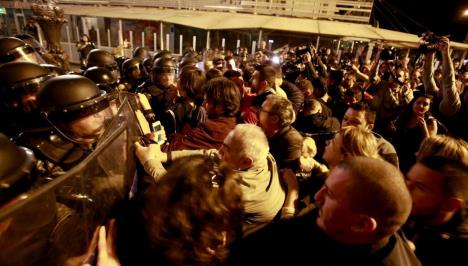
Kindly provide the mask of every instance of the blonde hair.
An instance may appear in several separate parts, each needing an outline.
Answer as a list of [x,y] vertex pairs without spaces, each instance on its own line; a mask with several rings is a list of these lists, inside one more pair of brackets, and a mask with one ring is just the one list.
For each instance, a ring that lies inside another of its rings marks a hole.
[[456,161],[468,167],[468,143],[462,139],[458,139],[454,138],[444,135],[437,135],[432,137],[426,138],[422,141],[421,145],[417,154],[417,160],[418,162],[429,156],[437,156],[442,157]]
[[339,133],[341,136],[342,143],[341,146],[341,151],[345,157],[361,156],[380,159],[378,152],[378,146],[377,141],[373,133],[367,131],[357,127],[349,126],[341,129]]

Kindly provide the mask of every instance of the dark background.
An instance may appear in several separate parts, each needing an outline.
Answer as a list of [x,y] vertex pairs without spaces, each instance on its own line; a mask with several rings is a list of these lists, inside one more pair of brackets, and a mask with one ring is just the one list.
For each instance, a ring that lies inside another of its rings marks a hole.
[[404,32],[408,32],[414,34],[420,34],[426,31],[432,31],[439,35],[450,35],[450,40],[463,42],[468,34],[468,16],[462,16],[464,11],[468,8],[468,0],[374,0],[374,6],[370,22],[373,26],[379,25],[379,27]]

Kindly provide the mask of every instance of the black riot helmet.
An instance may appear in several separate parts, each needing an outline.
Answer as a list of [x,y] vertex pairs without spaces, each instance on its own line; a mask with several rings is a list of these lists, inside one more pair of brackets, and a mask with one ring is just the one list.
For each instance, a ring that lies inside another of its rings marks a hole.
[[150,57],[149,50],[145,47],[136,47],[133,53],[133,58],[139,58],[141,60],[145,59]]
[[142,62],[143,68],[145,72],[146,77],[148,75],[149,75],[150,72],[151,74],[152,65],[153,67],[153,62],[151,58],[145,58]]
[[46,63],[43,59],[34,49],[34,48],[29,45],[25,42],[17,38],[13,37],[4,37],[0,39],[0,64],[9,62],[18,61],[32,62],[37,64]]
[[51,77],[50,72],[45,68],[37,64],[29,62],[10,62],[0,66],[0,96],[8,109],[15,111],[20,111],[26,113],[30,113],[35,111],[37,106],[36,97],[37,92],[42,83]]
[[23,41],[30,46],[37,52],[40,54],[44,54],[46,51],[39,42],[38,40],[31,35],[26,33],[20,33],[13,36]]
[[137,69],[141,71],[141,60],[138,58],[131,58],[133,59],[128,59],[123,62],[122,67],[122,73],[125,78],[139,78],[141,77],[141,73],[140,71],[139,77],[131,77],[131,72],[132,74],[133,70]]
[[151,79],[154,84],[159,85],[163,87],[167,87],[174,83],[176,78],[176,71],[175,64],[173,60],[169,58],[159,58],[154,62],[151,74]]
[[84,72],[84,76],[89,79],[93,81],[98,87],[100,89],[105,91],[109,93],[113,91],[117,88],[117,79],[113,76],[111,71],[106,68],[102,67],[95,66],[89,68]]
[[31,174],[34,170],[35,158],[33,152],[27,148],[15,146],[4,134],[0,133],[0,205],[2,205],[23,192],[27,191],[34,180]]
[[166,58],[162,57],[164,58],[159,58],[154,62],[152,71],[156,73],[172,73],[175,69],[175,65],[174,61],[170,58]]
[[116,61],[114,56],[109,52],[101,49],[92,49],[88,54],[86,59],[87,65],[86,63],[86,68],[96,66],[108,68],[113,74],[116,79],[120,79],[120,74],[119,67]]
[[155,62],[155,61],[160,58],[164,58],[173,59],[172,54],[170,51],[166,50],[162,50],[158,52],[153,56],[153,60],[151,61]]
[[179,64],[179,70],[186,66],[196,66],[196,65],[198,62],[197,58],[190,55],[183,57]]
[[63,75],[48,80],[39,91],[37,97],[38,105],[41,113],[57,131],[69,140],[80,143],[86,143],[95,142],[104,130],[104,121],[113,117],[109,107],[109,100],[105,91],[101,91],[94,82],[85,77],[77,75]]

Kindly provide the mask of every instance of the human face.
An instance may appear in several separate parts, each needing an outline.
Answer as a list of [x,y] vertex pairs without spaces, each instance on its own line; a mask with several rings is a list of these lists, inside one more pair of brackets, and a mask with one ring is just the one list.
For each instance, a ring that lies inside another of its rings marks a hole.
[[271,112],[272,103],[268,100],[264,101],[264,102],[259,110],[258,115],[258,125],[266,132],[271,129],[272,129],[274,125],[273,125],[271,117],[273,115]]
[[167,87],[172,84],[174,83],[174,78],[175,76],[173,72],[169,73],[162,73],[154,74],[155,76],[156,83],[162,86]]
[[218,152],[219,152],[222,161],[228,165],[231,169],[236,170],[240,169],[241,167],[241,159],[238,147],[240,145],[235,145],[237,144],[237,140],[234,135],[231,131],[225,139],[221,147]]
[[252,92],[257,93],[259,92],[261,88],[260,87],[260,73],[257,71],[255,71],[252,76],[251,81],[251,86]]
[[413,107],[413,112],[418,116],[424,116],[424,114],[428,111],[430,107],[431,101],[429,98],[423,97],[419,97],[413,104],[412,109]]
[[340,168],[333,169],[322,188],[315,194],[315,200],[319,207],[319,214],[316,221],[317,225],[331,238],[340,241],[349,241],[351,232],[351,228],[356,220],[356,215],[352,211],[348,188],[351,183],[352,178],[348,172]]
[[442,174],[429,168],[422,164],[416,163],[409,171],[406,176],[406,184],[411,194],[413,202],[411,215],[419,217],[432,218],[438,214],[442,206],[444,198],[443,185],[444,178]]
[[112,116],[111,108],[108,107],[94,114],[75,120],[69,123],[68,129],[74,138],[81,142],[90,143],[94,142],[104,133],[105,127],[105,121],[111,118]]
[[344,155],[343,155],[341,150],[342,144],[342,139],[340,134],[338,133],[339,134],[335,134],[334,138],[330,140],[328,140],[325,149],[323,156],[323,159],[327,162],[330,167],[332,167],[339,163],[340,161],[344,159]]
[[351,126],[358,127],[367,130],[369,129],[365,117],[365,111],[360,111],[350,108],[348,108],[343,118],[341,127]]

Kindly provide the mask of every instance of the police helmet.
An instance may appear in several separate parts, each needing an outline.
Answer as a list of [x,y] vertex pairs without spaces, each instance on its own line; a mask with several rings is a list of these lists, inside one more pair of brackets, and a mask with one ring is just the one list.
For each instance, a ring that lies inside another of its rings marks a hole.
[[133,58],[138,58],[142,60],[145,58],[148,58],[149,54],[149,50],[147,48],[143,47],[136,47],[133,53]]
[[112,75],[111,71],[106,68],[102,67],[95,66],[89,68],[84,72],[84,76],[89,79],[93,81],[98,87],[98,88],[103,90],[107,92],[111,92],[112,91],[116,88],[117,84],[117,79]]
[[186,66],[196,66],[196,65],[198,62],[197,58],[189,55],[190,56],[184,56],[180,62],[179,65],[179,69],[181,69]]
[[37,94],[37,99],[39,107],[43,115],[53,122],[67,122],[96,113],[108,107],[109,103],[105,92],[100,90],[94,82],[85,77],[77,75],[64,75],[62,76],[54,77],[47,81]]
[[36,105],[35,96],[41,84],[51,77],[50,72],[45,68],[37,64],[29,62],[10,62],[0,66],[0,81],[1,95],[8,108],[22,109],[28,112],[32,111],[31,109],[25,108],[26,102],[23,101],[22,97],[28,94],[33,94],[35,97],[29,98],[34,103],[28,103],[28,105],[32,104],[34,106]]
[[92,49],[88,54],[86,60],[87,64],[86,67],[88,68],[93,66],[97,66],[109,68],[109,70],[113,70],[118,69],[118,66],[116,61],[114,57],[110,52],[100,49]]
[[172,53],[170,51],[166,50],[162,50],[158,52],[154,55],[154,56],[152,61],[154,62],[159,58],[167,58],[172,59],[173,57],[172,58]]
[[170,73],[174,71],[175,69],[175,65],[174,61],[170,58],[169,58],[161,57],[163,58],[159,58],[154,62],[152,70],[156,73]]
[[140,69],[141,71],[141,60],[138,58],[131,58],[133,59],[128,59],[123,62],[122,67],[122,72],[125,77],[128,77],[131,72],[135,69]]
[[34,168],[35,158],[33,152],[27,148],[15,146],[4,134],[0,133],[0,205],[8,201],[23,192],[27,191],[34,180],[31,174]]
[[39,64],[41,63],[45,63],[43,59],[37,54],[33,47],[32,47],[25,42],[17,38],[13,37],[4,37],[0,39],[0,63],[5,63],[15,61],[23,61],[34,62]]

